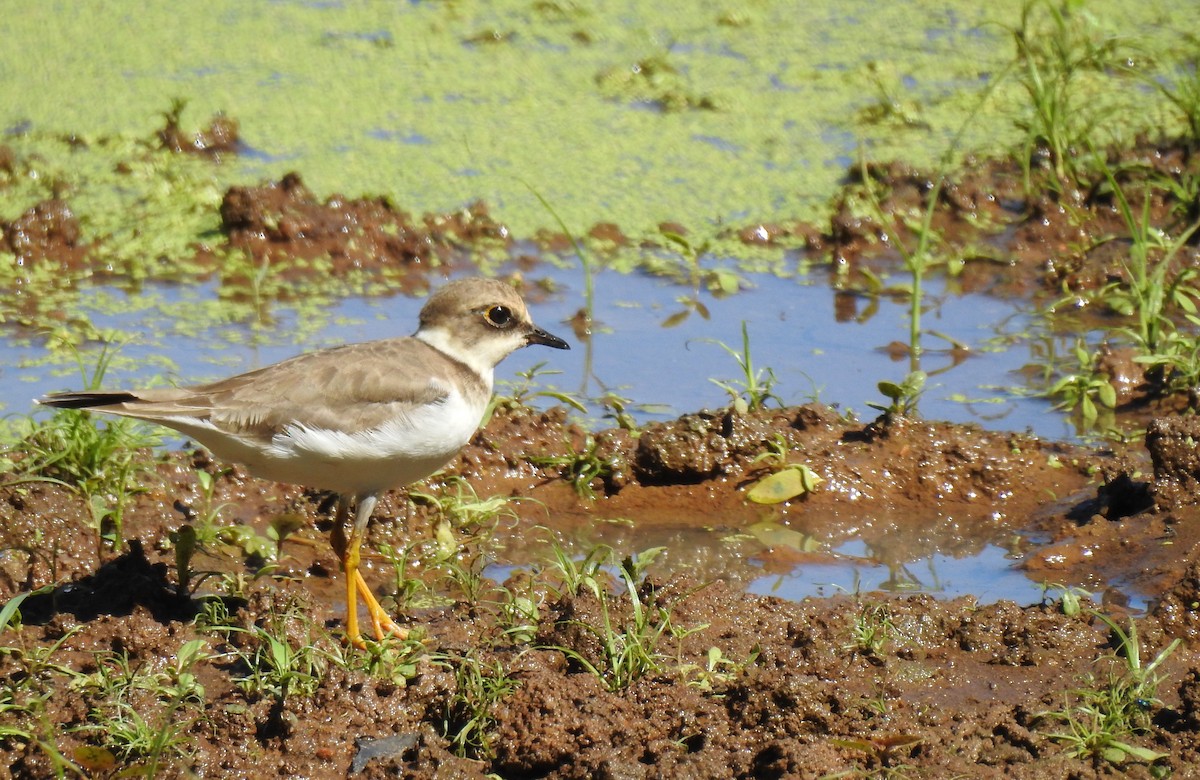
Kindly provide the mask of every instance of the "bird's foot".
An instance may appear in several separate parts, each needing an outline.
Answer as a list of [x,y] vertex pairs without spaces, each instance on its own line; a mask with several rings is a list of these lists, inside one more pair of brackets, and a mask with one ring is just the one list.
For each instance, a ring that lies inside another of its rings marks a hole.
[[[353,574],[355,587],[366,609],[376,640],[381,642],[389,635],[403,640],[409,637],[410,631],[396,623],[379,603],[360,572],[356,569]],[[365,646],[361,636],[348,637],[355,646],[361,649]]]

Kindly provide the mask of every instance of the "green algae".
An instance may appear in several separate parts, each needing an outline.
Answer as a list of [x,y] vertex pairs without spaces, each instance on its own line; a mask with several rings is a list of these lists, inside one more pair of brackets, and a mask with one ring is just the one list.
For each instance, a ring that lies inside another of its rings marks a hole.
[[[120,336],[95,323],[114,311],[144,313],[138,343],[152,346],[167,335],[189,335],[232,345],[310,339],[328,323],[332,304],[344,296],[387,294],[396,281],[386,273],[298,283],[235,254],[205,258],[196,251],[221,242],[218,206],[225,189],[299,170],[317,196],[381,194],[411,212],[443,212],[482,198],[518,238],[564,226],[579,235],[598,223],[616,223],[631,244],[589,238],[585,244],[606,266],[627,271],[639,268],[697,288],[697,273],[719,279],[743,273],[804,274],[808,260],[772,247],[745,246],[727,234],[731,227],[822,218],[849,165],[862,156],[934,167],[949,150],[995,152],[1019,148],[1031,108],[1014,74],[1013,32],[1024,4],[1011,0],[983,9],[930,0],[889,3],[729,3],[608,4],[603,11],[571,2],[322,3],[272,2],[147,5],[135,12],[59,0],[9,10],[0,20],[0,71],[10,88],[0,120],[17,165],[0,173],[0,219],[9,220],[47,197],[63,198],[78,218],[83,241],[95,247],[81,268],[22,265],[0,252],[0,317],[13,343],[44,343],[50,353],[21,367],[66,372],[74,349]],[[1196,54],[1188,40],[1190,4],[1160,0],[1132,5],[1109,1],[1073,4],[1088,35],[1125,42],[1130,65],[1167,73]],[[1184,124],[1163,96],[1118,69],[1080,72],[1071,89],[1102,144],[1148,129],[1169,131]],[[220,110],[239,121],[245,151],[221,161],[162,151],[154,135],[177,100],[187,101],[184,125],[199,126]],[[691,245],[708,247],[702,266],[664,241],[663,221],[685,226]],[[474,259],[489,269],[507,258],[483,249]],[[626,250],[647,237],[663,248]],[[322,259],[297,262],[319,271]]]
[[[384,194],[411,211],[446,211],[481,197],[520,236],[554,224],[524,184],[532,185],[580,233],[596,222],[615,222],[633,237],[650,233],[664,220],[682,222],[705,238],[729,225],[818,217],[860,145],[875,159],[899,156],[918,166],[936,163],[977,105],[980,90],[1012,61],[1011,29],[1022,5],[1011,0],[984,8],[933,0],[893,2],[612,3],[602,10],[573,2],[267,3],[146,4],[134,12],[107,5],[57,1],[12,8],[0,21],[0,71],[11,89],[0,127],[28,126],[35,132],[148,137],[173,99],[186,98],[193,122],[222,110],[239,120],[243,140],[254,150],[210,173],[213,182],[253,182],[298,167],[315,193]],[[1079,6],[1110,30],[1148,37],[1168,49],[1189,26],[1194,7],[1184,2],[1123,3],[1111,0]],[[1173,121],[1159,100],[1115,74],[1097,74],[1086,95],[1105,101],[1106,133],[1118,135],[1126,118],[1151,126]],[[1015,84],[1003,86],[962,136],[963,149],[996,151],[1016,145],[1022,98]],[[120,237],[122,228],[96,205],[93,231]],[[172,240],[158,225],[132,238]],[[1133,101],[1137,112],[1108,110]],[[47,158],[62,159],[62,150],[46,149]],[[71,168],[88,155],[72,153]]]

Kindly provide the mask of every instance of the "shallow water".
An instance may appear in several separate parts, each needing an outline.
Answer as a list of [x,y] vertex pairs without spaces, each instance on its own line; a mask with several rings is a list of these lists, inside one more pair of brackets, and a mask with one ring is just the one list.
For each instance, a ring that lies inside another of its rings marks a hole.
[[[1003,547],[989,543],[977,554],[961,556],[937,554],[889,565],[879,559],[888,555],[887,548],[869,550],[862,541],[851,540],[822,555],[814,555],[784,571],[772,570],[760,558],[724,541],[722,535],[700,529],[644,534],[631,527],[613,535],[602,530],[589,535],[591,540],[601,539],[622,551],[645,551],[661,545],[667,548],[650,570],[664,576],[681,571],[704,581],[719,579],[739,584],[747,592],[790,600],[880,591],[896,593],[926,593],[943,599],[970,595],[984,605],[1005,599],[1021,604],[1037,603],[1045,596],[1047,584],[1029,579],[1019,567],[1019,558]],[[500,583],[531,565],[527,561],[508,562],[487,566],[484,574]],[[1144,610],[1149,600],[1142,594],[1127,593],[1129,607]],[[545,561],[544,554],[535,560]]]
[[[741,352],[741,322],[746,324],[754,367],[775,374],[774,393],[788,406],[817,399],[868,420],[878,413],[867,404],[887,402],[875,386],[880,380],[900,381],[909,370],[909,358],[893,359],[885,347],[908,336],[908,303],[882,296],[872,317],[839,321],[834,294],[821,272],[794,279],[746,274],[752,288],[721,300],[701,292],[708,319],[694,312],[676,326],[664,327],[664,321],[684,308],[678,299],[691,295],[688,289],[652,275],[602,272],[595,277],[595,332],[589,342],[573,333],[568,322],[584,306],[582,271],[541,266],[527,278],[553,281],[554,293],[530,304],[536,322],[572,342],[571,352],[521,349],[496,370],[499,393],[523,373],[543,364],[537,382],[585,399],[599,399],[607,390],[631,400],[631,411],[643,421],[729,404],[729,394],[712,380],[736,385],[743,379],[740,367],[721,344]],[[190,289],[164,284],[144,290],[131,310],[112,303],[122,293],[105,287],[85,296],[81,311],[100,328],[133,334],[105,381],[111,387],[167,382],[190,384],[259,367],[317,347],[412,333],[421,298],[348,298],[333,302],[317,317],[282,303],[271,307],[272,324],[262,328],[216,322],[198,334],[199,318],[182,315],[197,300],[216,295],[212,284]],[[1038,323],[1028,303],[978,294],[954,295],[939,280],[930,280],[924,324],[969,346],[970,357],[956,359],[943,339],[926,335],[921,368],[930,375],[919,409],[926,418],[977,424],[992,430],[1030,431],[1050,440],[1073,439],[1075,427],[1044,400],[1005,392],[1023,385],[1020,369],[1036,360],[1032,338]],[[37,339],[19,344],[0,342],[0,365],[17,367],[0,373],[0,396],[9,400],[9,412],[23,413],[29,399],[54,389],[77,388],[81,380],[74,364],[37,365],[47,354]],[[599,419],[604,409],[591,402],[591,426],[611,425]]]
[[[876,412],[866,404],[885,401],[874,385],[881,379],[900,380],[910,367],[907,358],[895,361],[883,347],[907,334],[907,303],[882,297],[873,316],[857,321],[837,318],[834,293],[820,272],[797,280],[749,274],[751,289],[720,300],[702,292],[709,319],[693,313],[671,328],[662,323],[682,308],[677,299],[690,293],[685,287],[645,274],[600,273],[594,278],[596,331],[589,343],[572,333],[568,322],[583,304],[583,275],[578,268],[558,269],[543,265],[525,273],[528,281],[549,280],[555,292],[531,303],[535,321],[573,342],[571,352],[523,349],[504,362],[497,372],[499,393],[507,392],[520,373],[544,365],[536,381],[584,399],[595,399],[607,390],[634,400],[631,409],[642,422],[728,404],[728,394],[710,380],[736,381],[740,368],[717,341],[739,349],[741,322],[746,321],[755,367],[775,372],[774,392],[787,404],[802,404],[815,396],[869,420]],[[196,322],[180,321],[178,310],[216,292],[212,287],[188,290],[164,286],[142,292],[137,310],[121,313],[111,289],[95,290],[93,318],[97,325],[145,335],[139,342],[125,346],[104,385],[114,387],[172,380],[188,384],[267,364],[303,350],[345,341],[366,340],[410,333],[422,300],[404,297],[340,300],[316,318],[287,306],[272,306],[270,328],[215,323],[208,333],[196,334]],[[733,529],[683,527],[645,529],[596,521],[575,544],[607,543],[625,552],[667,545],[672,564],[739,582],[750,591],[796,598],[845,590],[897,588],[950,596],[970,594],[987,601],[1009,597],[1025,604],[1041,597],[1039,585],[1024,576],[995,542],[961,556],[923,553],[892,567],[878,562],[892,557],[886,549],[865,550],[861,542],[842,543],[833,550],[767,573],[754,540],[730,540]],[[932,375],[920,403],[924,417],[976,424],[992,430],[1029,430],[1049,439],[1071,439],[1074,426],[1044,400],[997,391],[1021,385],[1020,369],[1034,358],[1032,341],[1019,335],[1035,330],[1037,322],[1023,302],[977,294],[957,295],[937,281],[930,282],[926,324],[967,344],[973,354],[964,361],[930,347],[921,366]],[[0,392],[22,413],[24,400],[53,389],[79,386],[71,366],[33,366],[0,374]],[[43,354],[36,344],[0,344],[0,364],[13,366]],[[584,424],[608,428],[601,406],[592,401]],[[988,401],[968,404],[953,399],[959,396]],[[513,563],[520,564],[527,551],[515,551]],[[926,344],[944,343],[928,336]]]

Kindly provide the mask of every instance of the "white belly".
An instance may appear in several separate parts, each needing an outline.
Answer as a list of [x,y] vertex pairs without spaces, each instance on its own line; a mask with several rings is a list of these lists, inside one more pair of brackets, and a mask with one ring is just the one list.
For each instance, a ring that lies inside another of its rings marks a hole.
[[468,403],[459,395],[453,392],[444,403],[422,407],[375,428],[351,433],[293,425],[287,427],[267,443],[230,436],[214,429],[192,429],[190,433],[220,458],[244,464],[252,474],[266,479],[352,495],[361,495],[410,484],[428,476],[449,462],[468,441],[478,426],[484,410]]

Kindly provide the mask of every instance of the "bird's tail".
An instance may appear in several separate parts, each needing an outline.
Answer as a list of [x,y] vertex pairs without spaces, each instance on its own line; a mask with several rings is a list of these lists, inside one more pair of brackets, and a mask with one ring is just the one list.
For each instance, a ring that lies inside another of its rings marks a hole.
[[124,403],[138,400],[134,394],[124,391],[81,391],[77,392],[61,392],[51,393],[37,400],[39,404],[56,408],[71,409],[86,409]]

